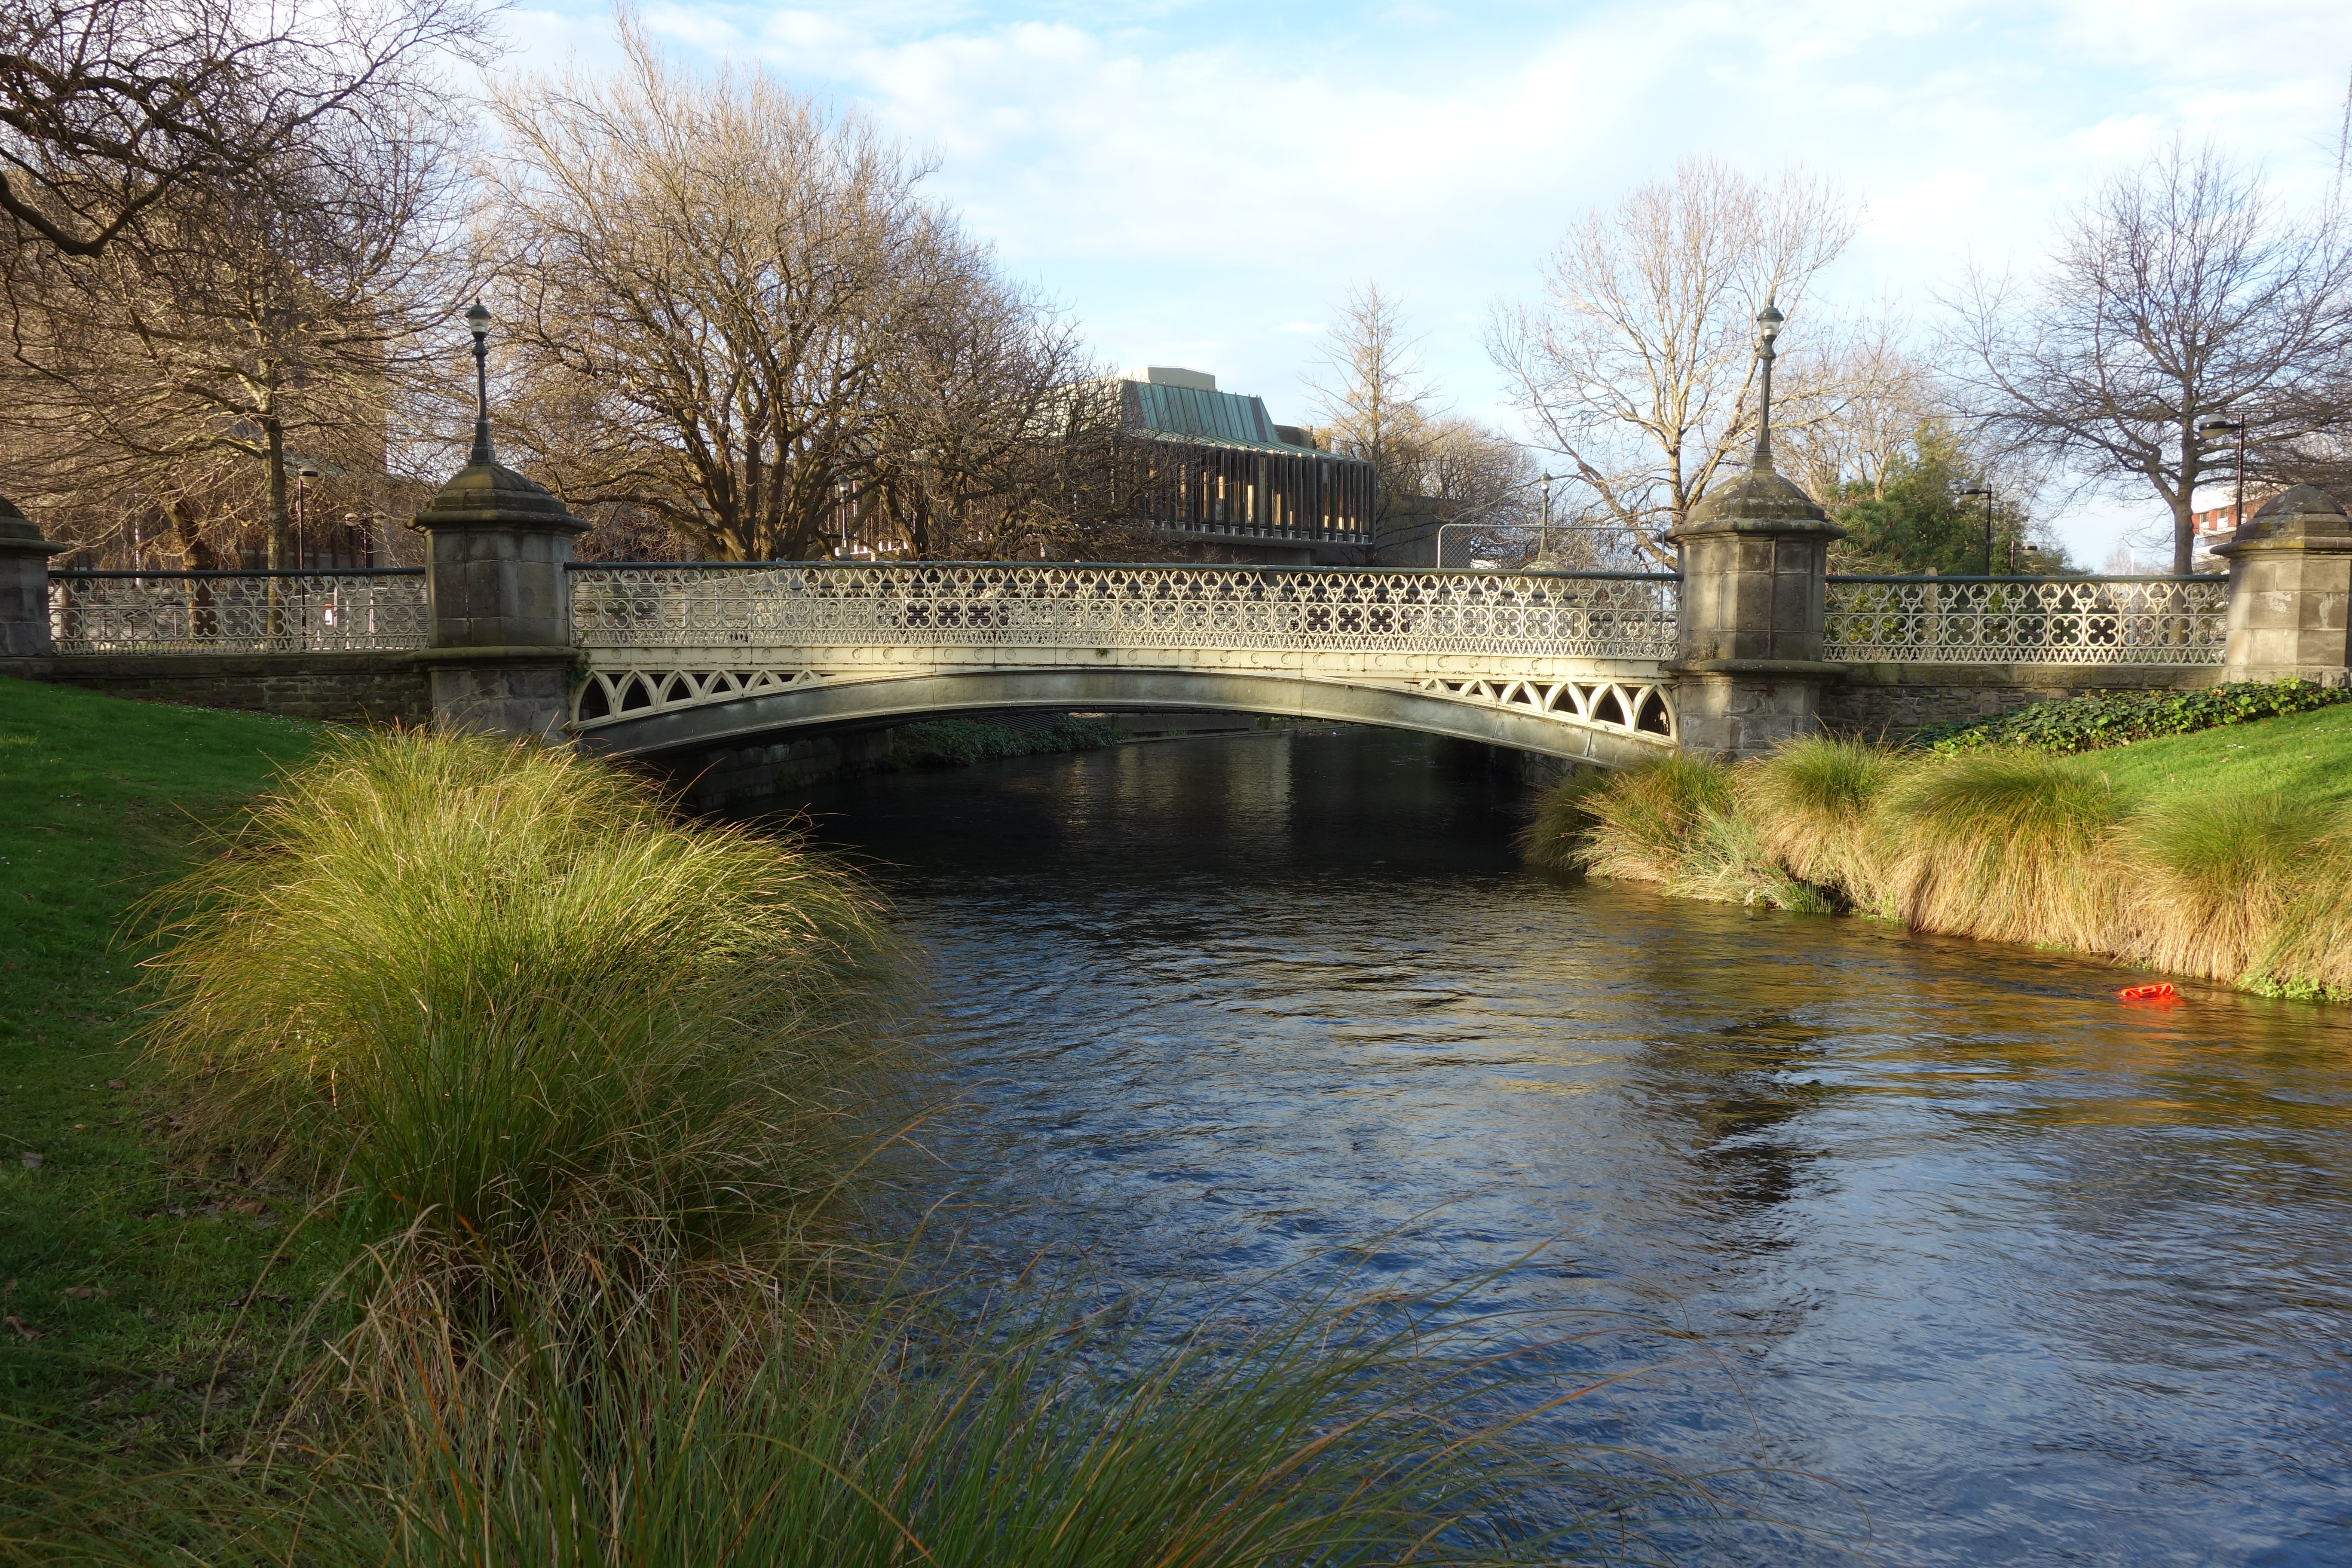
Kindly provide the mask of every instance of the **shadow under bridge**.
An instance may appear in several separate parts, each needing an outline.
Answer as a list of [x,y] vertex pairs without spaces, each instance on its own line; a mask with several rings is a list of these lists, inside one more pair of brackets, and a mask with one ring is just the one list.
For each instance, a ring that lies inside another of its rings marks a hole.
[[1299,567],[919,563],[888,565],[759,563],[573,566],[571,613],[586,674],[572,695],[572,729],[586,743],[614,754],[656,755],[788,733],[867,727],[973,710],[1032,707],[1069,710],[1220,710],[1407,729],[1614,767],[1671,754],[1677,733],[1673,689],[1661,671],[1674,647],[1677,578],[1658,574],[1445,572]]

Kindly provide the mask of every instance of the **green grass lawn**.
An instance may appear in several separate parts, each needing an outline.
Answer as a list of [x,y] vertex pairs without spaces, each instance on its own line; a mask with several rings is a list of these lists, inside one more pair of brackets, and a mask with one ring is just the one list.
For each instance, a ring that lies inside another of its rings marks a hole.
[[271,1267],[289,1231],[277,1205],[223,1173],[204,1181],[167,1171],[142,1123],[159,1110],[134,1064],[136,943],[118,938],[129,906],[187,862],[201,834],[316,742],[320,725],[132,701],[0,678],[0,1447],[25,1456],[52,1438],[116,1459],[166,1449],[187,1454],[197,1409],[233,1332],[243,1351],[226,1359],[227,1384],[288,1320],[301,1279],[315,1277],[320,1258]]
[[2352,702],[2297,714],[2150,741],[2082,754],[2085,764],[2107,773],[2119,787],[2142,795],[2278,789],[2316,800],[2352,800]]

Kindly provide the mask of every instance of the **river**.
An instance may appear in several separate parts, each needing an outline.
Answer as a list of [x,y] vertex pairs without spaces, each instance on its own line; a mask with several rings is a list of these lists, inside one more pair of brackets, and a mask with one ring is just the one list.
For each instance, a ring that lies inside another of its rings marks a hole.
[[1265,732],[854,781],[816,800],[824,837],[873,858],[930,983],[919,1027],[971,1110],[936,1147],[978,1213],[1004,1215],[1003,1247],[1071,1247],[1136,1280],[1208,1289],[1309,1275],[1342,1244],[1364,1285],[1412,1293],[1498,1267],[1501,1294],[1622,1327],[1609,1353],[1660,1369],[1574,1410],[1572,1436],[1625,1443],[1687,1466],[1763,1467],[1747,1496],[1780,1528],[1723,1526],[1704,1546],[1709,1561],[1835,1562],[1832,1540],[1884,1563],[2342,1563],[2352,1549],[2352,1012],[2194,989],[2177,1008],[2120,1005],[2128,973],[2058,955],[1913,936],[1879,923],[1738,910],[1529,872],[1510,851],[1515,791],[1416,736],[1365,731]]

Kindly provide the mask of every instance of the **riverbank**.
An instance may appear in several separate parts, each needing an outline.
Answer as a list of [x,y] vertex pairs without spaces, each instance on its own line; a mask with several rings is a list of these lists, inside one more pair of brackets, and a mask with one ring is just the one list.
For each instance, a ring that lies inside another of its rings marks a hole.
[[1899,921],[1918,931],[2064,949],[2269,995],[2352,1000],[2352,707],[2334,706],[2067,755],[1998,742],[1943,752],[1830,739],[1802,742],[1769,759],[1731,766],[1680,759],[1638,773],[1572,777],[1545,795],[1521,844],[1535,864],[1655,885],[1675,895]]
[[[1220,1317],[1171,1333],[1139,1317],[1099,1320],[1047,1258],[1024,1289],[989,1276],[984,1310],[924,1247],[893,1134],[921,1117],[894,1056],[895,957],[863,880],[799,840],[677,820],[637,780],[577,756],[445,738],[338,731],[15,685],[1,689],[12,938],[5,1237],[10,1331],[0,1350],[13,1462],[0,1489],[0,1561],[709,1562],[818,1563],[1384,1561],[1441,1533],[1454,1558],[1553,1561],[1692,1490],[1670,1473],[1521,1437],[1511,1410],[1574,1393],[1493,1343],[1500,1326],[1457,1294],[1364,1314],[1339,1297],[1246,1327]],[[124,915],[151,895],[167,945],[114,940]],[[125,992],[140,958],[157,962],[143,1016]]]

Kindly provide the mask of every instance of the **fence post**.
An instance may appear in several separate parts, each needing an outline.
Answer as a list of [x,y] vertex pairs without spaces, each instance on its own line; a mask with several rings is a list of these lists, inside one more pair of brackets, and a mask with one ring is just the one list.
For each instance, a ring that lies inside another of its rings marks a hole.
[[47,541],[13,501],[0,496],[0,657],[45,657],[55,653],[48,586],[48,558],[70,547]]
[[2352,521],[2336,502],[2314,486],[2294,485],[2270,500],[2237,528],[2231,542],[2215,549],[2231,565],[2225,681],[2298,679],[2331,687],[2352,686],[2352,632],[2347,632],[2347,607],[2352,607]]
[[1769,466],[1769,452],[1759,444],[1756,463],[1706,496],[1667,537],[1682,546],[1684,578],[1680,598],[1679,657],[1666,667],[1675,678],[1679,744],[1685,752],[1738,759],[1759,754],[1815,730],[1821,688],[1841,673],[1838,666],[1822,662],[1828,546],[1844,534],[1803,492]]
[[471,311],[479,405],[470,458],[410,524],[427,537],[428,648],[418,657],[428,665],[436,726],[557,741],[562,738],[575,660],[566,569],[574,537],[589,529],[547,490],[494,460],[488,429],[485,363],[488,312],[478,304]]

